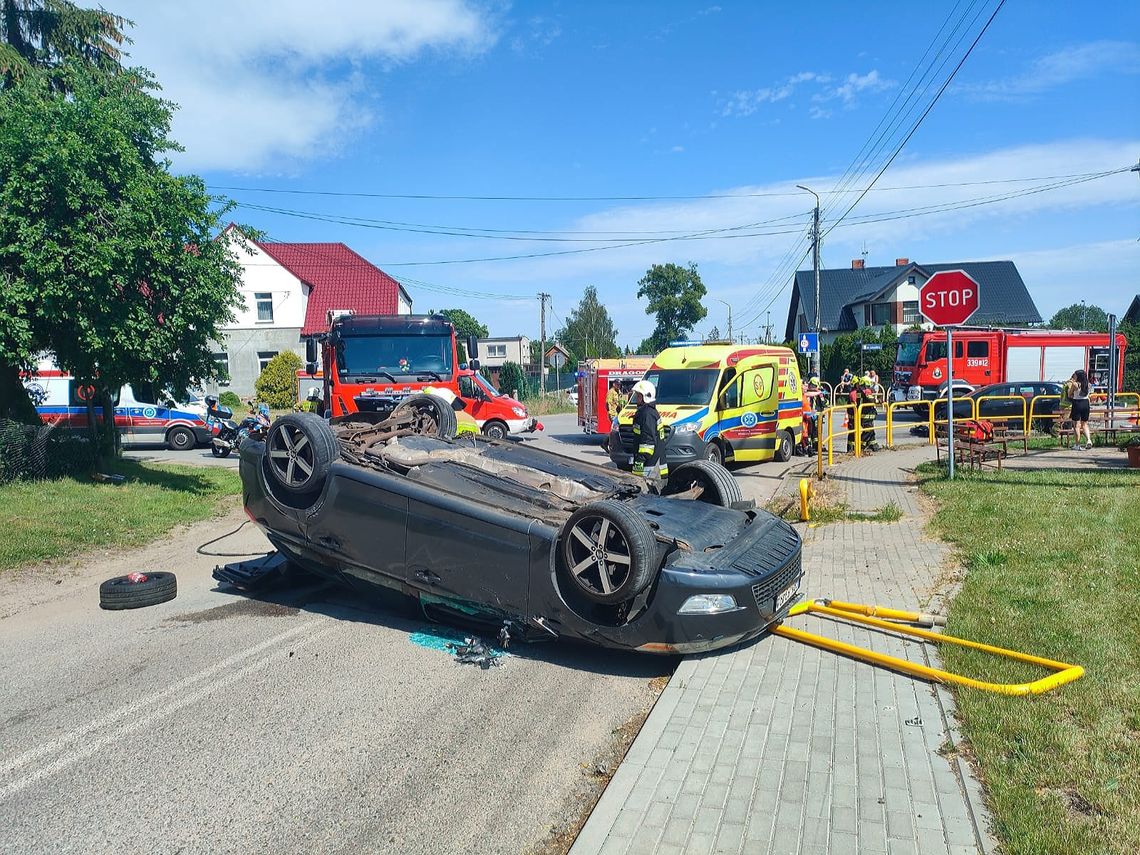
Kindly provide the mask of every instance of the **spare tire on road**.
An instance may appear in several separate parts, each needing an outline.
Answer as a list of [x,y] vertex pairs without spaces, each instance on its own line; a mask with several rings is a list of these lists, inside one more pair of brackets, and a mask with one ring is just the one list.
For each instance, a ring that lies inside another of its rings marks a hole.
[[144,578],[140,581],[132,581],[130,576],[114,577],[103,582],[100,587],[100,607],[109,610],[131,609],[154,605],[174,599],[177,594],[177,586],[175,574],[167,572],[141,573]]

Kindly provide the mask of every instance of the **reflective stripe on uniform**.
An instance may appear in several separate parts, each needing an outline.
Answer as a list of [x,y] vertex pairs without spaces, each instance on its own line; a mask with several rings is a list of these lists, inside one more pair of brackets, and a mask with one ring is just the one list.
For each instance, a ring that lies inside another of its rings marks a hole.
[[645,471],[645,467],[644,463],[639,461],[635,461],[633,465],[632,470],[633,474],[638,475],[643,475]]
[[638,446],[637,453],[642,454],[652,454],[654,451],[654,446],[651,444],[642,444]]

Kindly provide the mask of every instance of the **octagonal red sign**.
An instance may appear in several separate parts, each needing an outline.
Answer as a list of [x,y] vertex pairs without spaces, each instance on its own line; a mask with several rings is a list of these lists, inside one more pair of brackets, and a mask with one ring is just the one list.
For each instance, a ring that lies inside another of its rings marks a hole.
[[919,291],[921,313],[930,322],[939,326],[951,326],[963,324],[976,312],[979,306],[979,284],[963,270],[950,270],[936,273],[923,284]]

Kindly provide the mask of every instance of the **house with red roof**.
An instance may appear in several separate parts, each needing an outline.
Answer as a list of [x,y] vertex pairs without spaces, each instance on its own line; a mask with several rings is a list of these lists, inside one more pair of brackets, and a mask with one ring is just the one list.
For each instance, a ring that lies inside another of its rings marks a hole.
[[240,395],[253,395],[256,377],[272,357],[287,349],[304,356],[303,336],[319,333],[326,328],[328,310],[351,310],[358,314],[411,314],[413,301],[401,284],[343,243],[290,243],[250,240],[231,223],[225,231],[244,245],[236,250],[243,273],[240,291],[245,303],[232,324],[224,327],[224,341],[217,343],[214,359],[226,368],[230,379],[228,388]]

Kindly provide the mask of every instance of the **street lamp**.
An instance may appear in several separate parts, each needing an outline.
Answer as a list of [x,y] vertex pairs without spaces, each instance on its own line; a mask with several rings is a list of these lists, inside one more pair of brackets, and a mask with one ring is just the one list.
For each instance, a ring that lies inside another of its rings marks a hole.
[[720,302],[728,308],[728,337],[729,341],[733,341],[732,316],[732,309],[731,304],[718,298],[713,298],[718,302]]
[[[812,233],[813,237],[813,262],[815,285],[815,318],[813,331],[819,334],[821,322],[820,305],[820,254],[819,237],[820,198],[816,192],[805,186],[796,184],[796,188],[811,193],[815,198],[816,204],[814,209]],[[821,345],[817,345],[817,349],[814,358],[815,369],[813,373],[818,376],[820,369]]]

